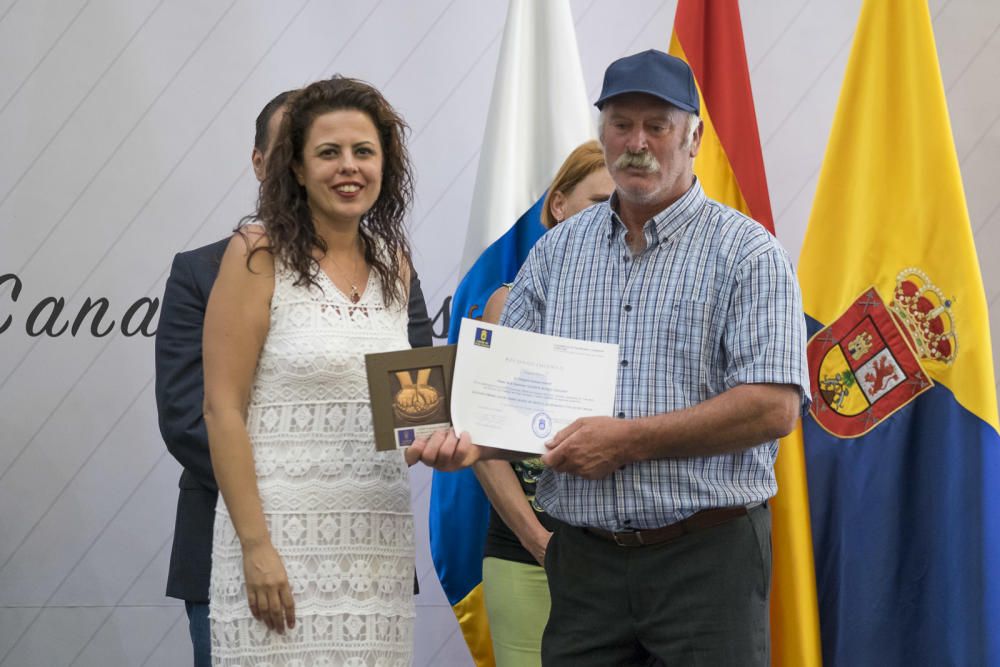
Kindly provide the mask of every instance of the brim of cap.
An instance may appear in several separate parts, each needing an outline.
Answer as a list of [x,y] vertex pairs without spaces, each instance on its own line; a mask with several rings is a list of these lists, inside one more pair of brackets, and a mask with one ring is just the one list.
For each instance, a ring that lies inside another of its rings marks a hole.
[[651,90],[639,88],[618,90],[605,95],[597,100],[594,104],[599,110],[610,99],[626,94],[635,93],[640,93],[652,96],[662,100],[676,107],[694,114],[700,115],[700,110],[690,104]]

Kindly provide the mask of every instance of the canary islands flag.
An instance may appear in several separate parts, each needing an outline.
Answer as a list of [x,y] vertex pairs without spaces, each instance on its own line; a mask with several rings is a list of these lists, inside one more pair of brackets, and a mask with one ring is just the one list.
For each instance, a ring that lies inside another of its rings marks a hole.
[[[703,137],[694,170],[708,196],[748,215],[775,233],[745,52],[738,0],[678,0],[669,53],[685,60],[692,68],[702,101]],[[821,664],[819,630],[806,479],[801,432],[800,428],[781,441],[775,469],[779,492],[771,502],[773,529],[773,571],[771,601],[772,664],[776,666],[815,667]]]
[[[594,124],[582,76],[572,15],[567,0],[510,0],[474,192],[461,269],[464,276],[453,298],[449,343],[456,340],[462,317],[479,317],[488,298],[502,283],[512,281],[532,246],[545,230],[539,218],[546,188],[567,155],[580,144],[594,137]],[[480,667],[494,663],[482,592],[482,557],[489,516],[488,502],[471,469],[453,473],[434,472],[429,515],[430,543],[434,564],[446,596],[453,607],[473,658]]]
[[812,410],[803,422],[824,661],[830,665],[1000,665],[1000,520],[1000,441],[987,308],[951,130],[927,3],[914,0],[866,0],[862,8],[798,268],[810,330],[808,353],[813,395]]

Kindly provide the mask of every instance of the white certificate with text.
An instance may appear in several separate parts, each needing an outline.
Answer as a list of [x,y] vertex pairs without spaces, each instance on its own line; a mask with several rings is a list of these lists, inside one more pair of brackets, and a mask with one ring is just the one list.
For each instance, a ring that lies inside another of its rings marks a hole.
[[459,334],[451,395],[451,417],[456,432],[467,431],[475,444],[503,449],[540,454],[545,452],[544,443],[577,418],[589,416],[610,416],[613,410],[618,367],[618,344],[590,342],[533,333],[463,318]]

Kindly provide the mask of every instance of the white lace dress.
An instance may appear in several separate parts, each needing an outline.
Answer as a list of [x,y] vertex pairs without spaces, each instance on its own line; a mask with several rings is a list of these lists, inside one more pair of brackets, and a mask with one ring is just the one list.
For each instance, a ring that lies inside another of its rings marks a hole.
[[401,452],[375,452],[364,360],[365,353],[408,348],[406,305],[385,307],[374,270],[359,303],[353,305],[321,271],[318,280],[323,290],[295,285],[291,273],[279,271],[271,304],[270,327],[258,364],[247,419],[262,503],[272,542],[284,561],[296,605],[296,627],[280,636],[252,617],[246,601],[241,548],[221,495],[216,511],[210,602],[213,664],[218,666],[293,667],[400,667],[411,664],[413,622],[414,537],[407,469]]

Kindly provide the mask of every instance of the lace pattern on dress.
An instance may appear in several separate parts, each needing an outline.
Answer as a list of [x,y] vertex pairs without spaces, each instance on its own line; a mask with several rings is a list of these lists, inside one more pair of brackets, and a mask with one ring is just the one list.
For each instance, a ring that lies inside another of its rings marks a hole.
[[400,452],[375,452],[363,355],[409,347],[406,334],[407,314],[404,306],[385,307],[373,271],[360,301],[353,305],[321,271],[317,286],[295,286],[292,272],[278,268],[271,305],[270,327],[258,362],[247,419],[261,499],[271,539],[284,562],[296,604],[297,628],[278,636],[252,617],[247,606],[240,544],[221,497],[217,508],[213,546],[211,609],[213,664],[218,665],[285,665],[299,667],[409,665],[412,652],[414,543],[407,468]]

